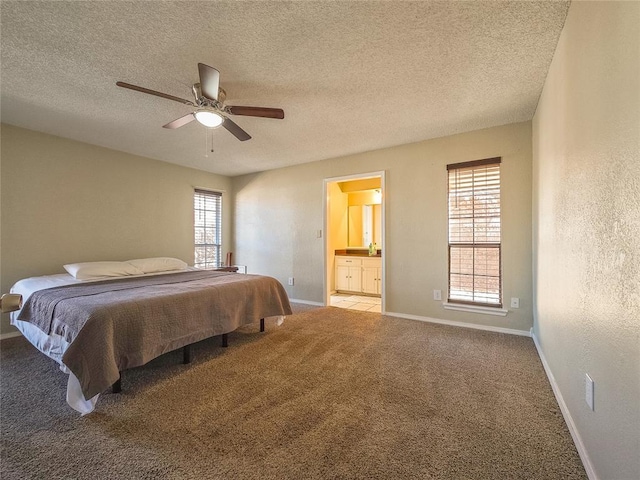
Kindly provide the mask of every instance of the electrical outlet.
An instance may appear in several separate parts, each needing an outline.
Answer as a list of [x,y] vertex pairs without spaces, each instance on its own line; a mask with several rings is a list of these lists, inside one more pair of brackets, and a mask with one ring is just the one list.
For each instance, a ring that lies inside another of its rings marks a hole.
[[433,299],[437,301],[443,300],[442,299],[442,294],[441,290],[433,290]]
[[289,277],[288,280],[288,284],[289,286],[293,286],[294,284],[294,277]]
[[516,297],[512,297],[511,300],[510,304],[511,308],[519,308],[519,298]]
[[594,412],[594,382],[588,374],[585,374],[585,400],[590,409]]

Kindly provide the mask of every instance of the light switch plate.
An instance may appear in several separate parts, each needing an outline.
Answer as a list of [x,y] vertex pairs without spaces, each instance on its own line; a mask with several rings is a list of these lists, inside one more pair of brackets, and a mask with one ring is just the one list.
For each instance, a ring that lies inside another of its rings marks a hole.
[[442,298],[442,294],[441,290],[433,290],[433,299],[437,301],[440,301]]
[[511,308],[519,308],[519,298],[516,297],[512,297],[511,300],[510,304]]
[[594,412],[594,382],[588,374],[585,374],[585,400],[590,409]]

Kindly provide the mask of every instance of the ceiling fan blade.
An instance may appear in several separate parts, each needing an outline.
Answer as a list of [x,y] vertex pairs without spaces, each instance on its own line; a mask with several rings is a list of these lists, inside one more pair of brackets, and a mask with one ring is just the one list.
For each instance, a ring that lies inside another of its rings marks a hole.
[[219,86],[219,77],[220,75],[218,70],[202,63],[198,63],[199,76],[202,94],[209,99],[218,100]]
[[163,128],[174,129],[178,128],[189,123],[195,119],[194,113],[190,113],[173,121],[165,125],[163,125]]
[[153,95],[178,102],[188,105],[195,106],[195,104],[191,101],[160,92],[119,81],[115,83],[117,86]]
[[236,115],[240,115],[269,118],[280,119],[284,119],[284,112],[282,109],[262,107],[238,106],[228,106],[227,111],[232,114]]
[[241,141],[245,141],[251,139],[251,136],[235,123],[228,118],[225,117],[224,121],[221,125],[225,128],[237,138]]

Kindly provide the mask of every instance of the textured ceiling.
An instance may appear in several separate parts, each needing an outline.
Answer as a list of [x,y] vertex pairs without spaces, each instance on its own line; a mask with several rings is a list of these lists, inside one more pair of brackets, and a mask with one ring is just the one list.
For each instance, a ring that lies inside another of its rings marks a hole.
[[[568,2],[534,1],[423,2],[327,1],[286,2],[274,1],[245,2],[1,1],[1,120],[6,123],[140,155],[231,176],[372,150],[451,134],[531,119],[568,9]],[[191,100],[190,87],[198,79],[198,61],[213,66],[221,72],[221,87],[227,91],[227,104],[283,108],[285,120],[234,116],[230,117],[254,138],[242,143],[224,129],[207,130],[195,121],[175,131],[161,126],[191,111],[189,106],[115,86],[119,80]]]

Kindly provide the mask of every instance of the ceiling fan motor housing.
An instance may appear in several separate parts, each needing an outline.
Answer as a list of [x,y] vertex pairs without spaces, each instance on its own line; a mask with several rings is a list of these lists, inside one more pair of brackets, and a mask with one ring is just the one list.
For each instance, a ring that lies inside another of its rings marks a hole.
[[226,91],[220,87],[218,90],[218,99],[209,99],[202,94],[201,83],[195,83],[192,87],[192,91],[194,95],[196,106],[211,106],[217,108],[223,109],[223,105],[226,98]]

